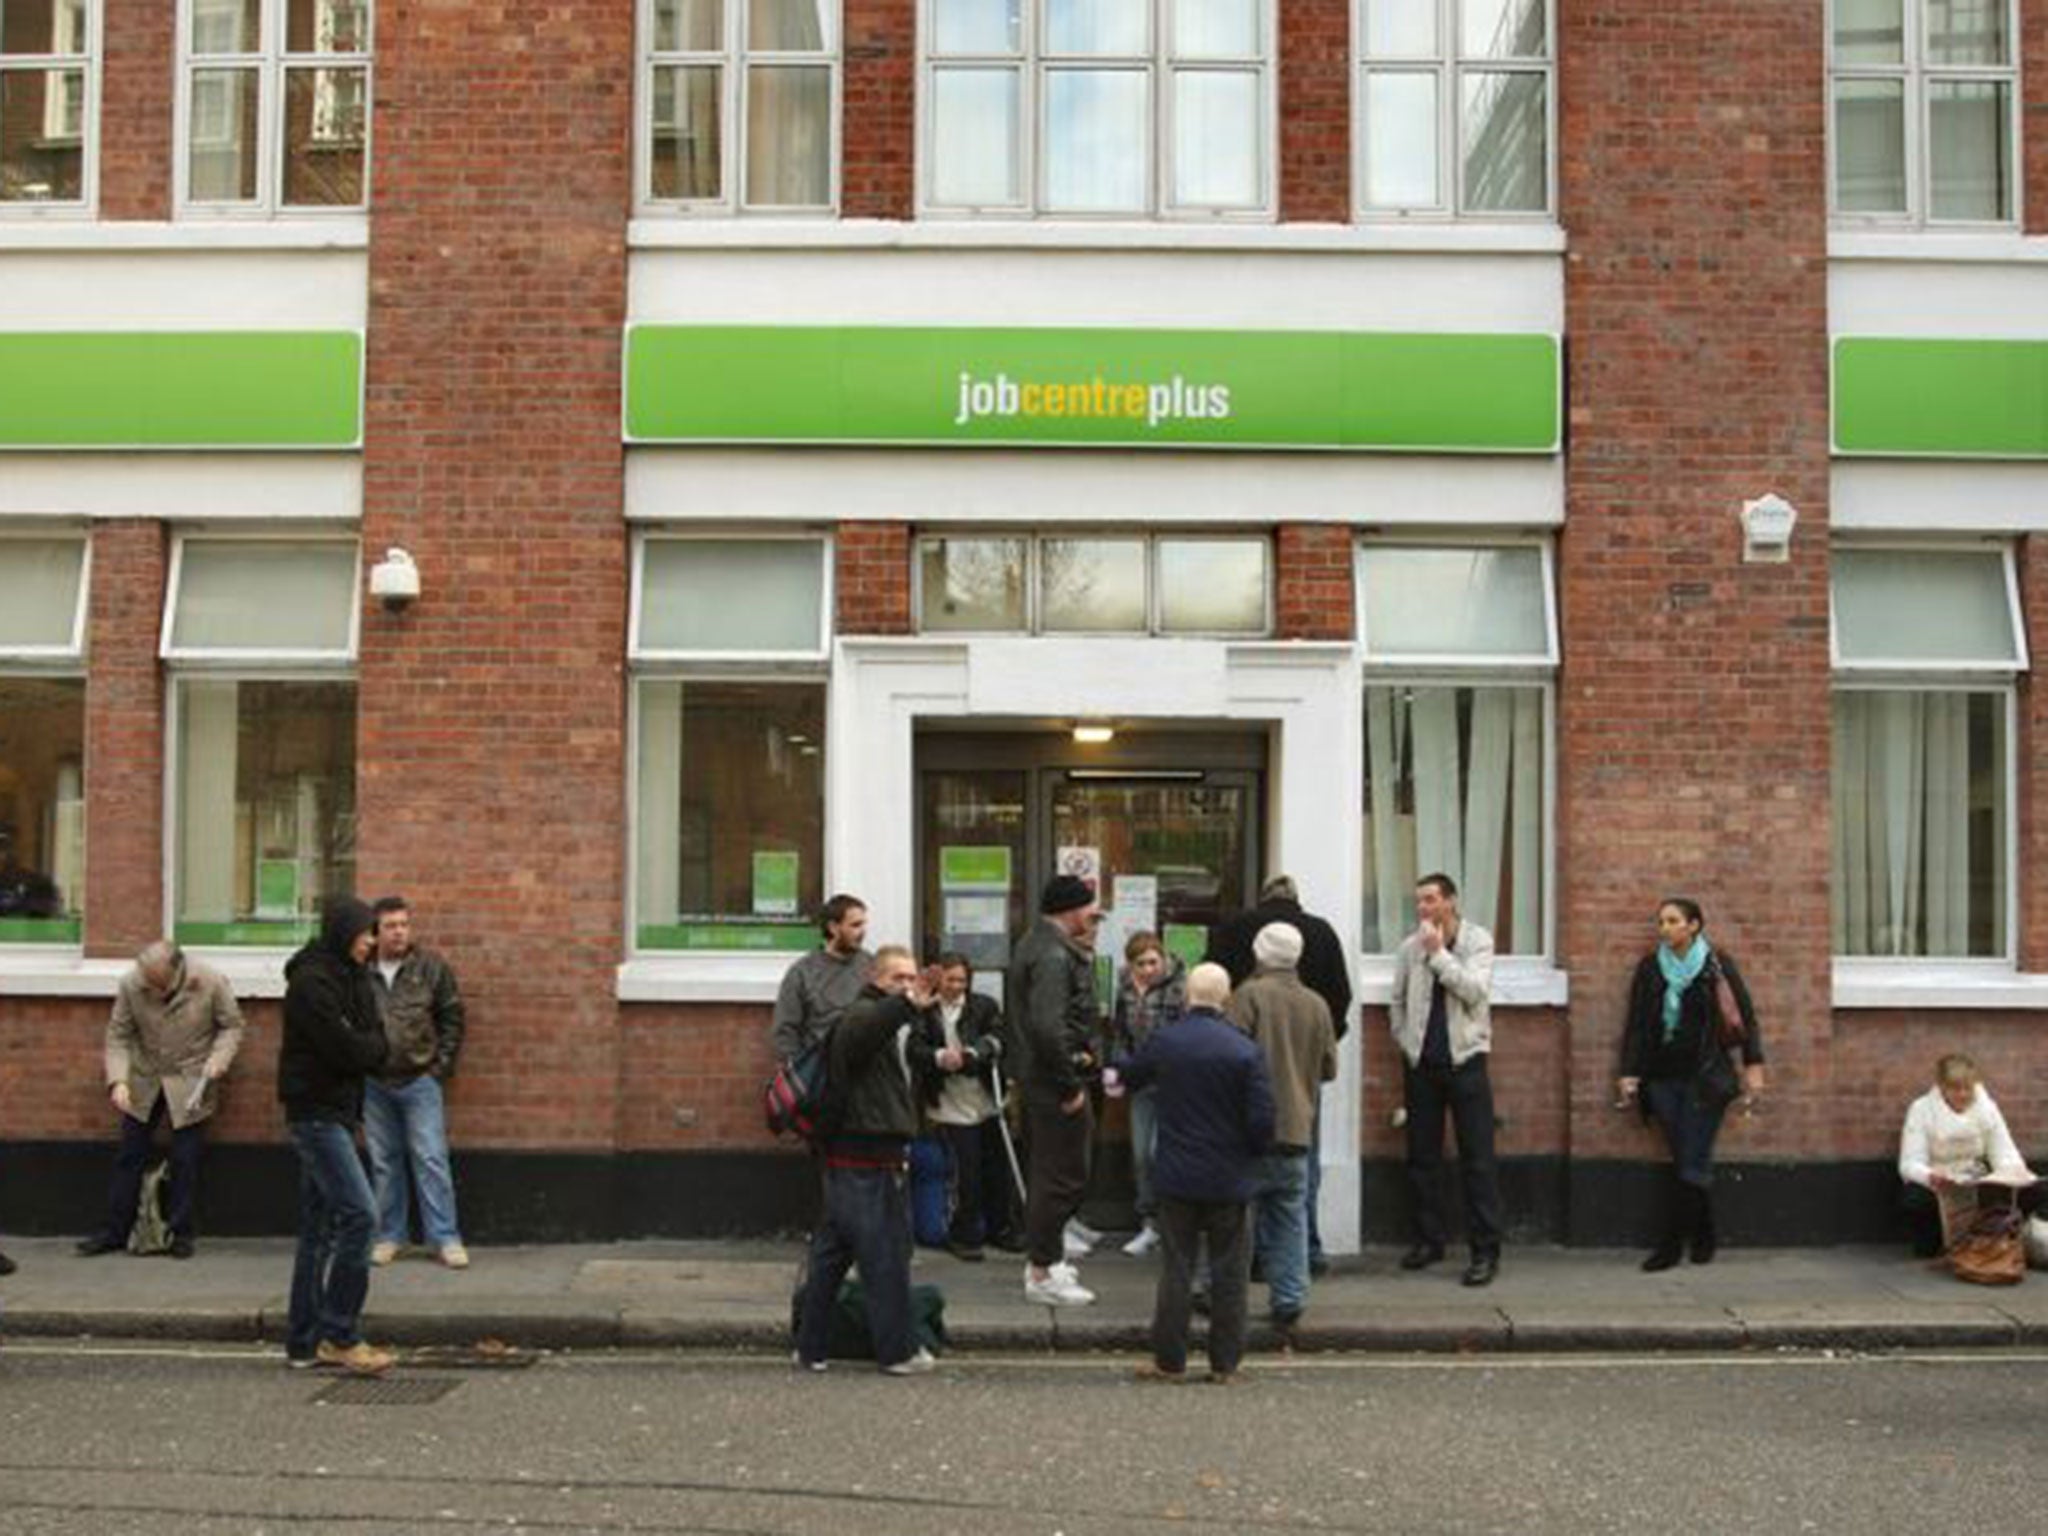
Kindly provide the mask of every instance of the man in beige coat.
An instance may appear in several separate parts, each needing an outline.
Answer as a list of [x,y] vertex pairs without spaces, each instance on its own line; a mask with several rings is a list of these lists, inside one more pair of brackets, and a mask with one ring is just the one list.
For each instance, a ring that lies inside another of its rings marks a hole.
[[1231,997],[1225,1013],[1265,1051],[1275,1105],[1274,1142],[1257,1164],[1256,1253],[1268,1284],[1271,1321],[1283,1328],[1294,1326],[1305,1307],[1310,1286],[1308,1210],[1309,1171],[1318,1093],[1322,1084],[1335,1078],[1338,1066],[1336,1033],[1326,1001],[1302,982],[1297,970],[1304,944],[1301,932],[1291,924],[1275,922],[1263,926],[1252,940],[1256,971]]
[[79,1242],[77,1252],[88,1257],[125,1248],[136,1218],[143,1176],[158,1121],[168,1119],[172,1131],[167,1221],[172,1257],[189,1258],[194,1253],[193,1221],[203,1124],[216,1108],[216,1085],[231,1067],[245,1025],[228,981],[210,968],[187,957],[173,942],[161,941],[146,947],[121,981],[106,1032],[104,1073],[110,1100],[120,1114],[121,1139],[103,1228]]

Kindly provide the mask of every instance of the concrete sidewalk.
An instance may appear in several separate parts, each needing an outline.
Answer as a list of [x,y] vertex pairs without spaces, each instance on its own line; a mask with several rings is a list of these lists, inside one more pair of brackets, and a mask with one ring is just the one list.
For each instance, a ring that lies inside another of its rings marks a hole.
[[[1976,1288],[1890,1249],[1726,1249],[1713,1265],[1642,1275],[1637,1252],[1512,1247],[1493,1287],[1470,1291],[1458,1285],[1459,1255],[1420,1275],[1399,1272],[1391,1248],[1341,1262],[1317,1287],[1292,1343],[1300,1350],[1410,1351],[1964,1347],[2048,1345],[2048,1274],[2005,1289]],[[413,1253],[373,1275],[366,1328],[375,1341],[460,1347],[491,1338],[522,1349],[642,1347],[784,1351],[790,1292],[803,1249],[797,1242],[738,1241],[473,1248],[474,1267],[458,1274]],[[0,1334],[279,1342],[293,1249],[289,1240],[206,1240],[194,1260],[75,1257],[69,1240],[9,1238],[20,1272],[0,1282]],[[920,1249],[913,1276],[942,1286],[955,1348],[1001,1351],[1139,1349],[1145,1343],[1156,1265],[1111,1251],[1081,1262],[1082,1279],[1100,1295],[1094,1307],[1056,1311],[1022,1301],[1020,1259],[994,1255],[978,1265]],[[1253,1286],[1254,1349],[1272,1349],[1280,1341],[1261,1321],[1265,1288]]]

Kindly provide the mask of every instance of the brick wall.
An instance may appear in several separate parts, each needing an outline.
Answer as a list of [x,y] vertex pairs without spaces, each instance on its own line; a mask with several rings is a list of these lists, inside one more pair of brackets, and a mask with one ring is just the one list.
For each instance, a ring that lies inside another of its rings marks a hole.
[[2031,234],[2048,234],[2048,4],[2042,0],[2020,0],[2020,80],[2022,148],[2021,185],[2026,230]]
[[[1568,524],[1560,540],[1560,953],[1572,976],[1571,1155],[1637,1155],[1642,1143],[1608,1108],[1617,1030],[1633,963],[1651,944],[1657,899],[1679,892],[1703,901],[1713,937],[1739,954],[1758,1000],[1782,1107],[1742,1154],[1821,1155],[1831,1148],[1829,1054],[1829,706],[1827,562],[1828,416],[1823,9],[1821,0],[1705,0],[1689,7],[1633,0],[1616,6],[1562,8],[1561,163],[1569,350]],[[1740,564],[1739,506],[1773,490],[1801,511],[1791,564]]]
[[626,556],[619,404],[632,87],[633,3],[616,0],[552,8],[505,2],[384,7],[379,22],[363,534],[367,558],[402,544],[418,558],[425,595],[410,613],[365,612],[361,646],[359,873],[365,891],[402,890],[416,902],[421,936],[456,960],[473,1021],[450,1112],[457,1142],[572,1149],[612,1144],[620,1073],[614,974],[622,925]]
[[117,220],[162,220],[170,218],[173,183],[177,0],[120,0],[100,6],[103,46],[99,92],[99,204],[102,217]]
[[836,632],[850,634],[908,634],[913,628],[910,593],[911,539],[908,523],[872,522],[843,522],[838,525],[834,555],[836,578]]
[[1837,1014],[1832,1042],[1834,1075],[1825,1111],[1838,1132],[1837,1155],[1847,1158],[1895,1158],[1906,1106],[1932,1086],[1935,1061],[1948,1052],[1963,1051],[1974,1057],[2023,1154],[2037,1166],[2048,1157],[2048,1076],[2041,1071],[2041,1015],[2037,1012],[1984,1012],[1944,1014],[1927,1011],[1856,1010]]
[[1285,222],[1348,222],[1350,215],[1350,0],[1290,0],[1279,7],[1280,176],[1280,217]]
[[763,1127],[759,1090],[775,1067],[769,1044],[770,1010],[760,1005],[634,1006],[622,1011],[623,1056],[632,1065],[622,1078],[618,1141],[621,1149],[680,1151],[719,1149],[764,1150],[777,1145]]
[[[1567,1081],[1571,1044],[1569,1019],[1559,1010],[1543,1008],[1499,1008],[1493,1012],[1494,1042],[1488,1065],[1499,1128],[1497,1151],[1501,1157],[1551,1156],[1563,1149],[1568,1131],[1569,1108]],[[1405,1131],[1390,1124],[1390,1116],[1402,1103],[1402,1059],[1389,1034],[1387,1008],[1367,1005],[1361,1019],[1364,1081],[1361,1105],[1360,1156],[1370,1159],[1399,1159],[1405,1156]],[[1447,1133],[1446,1156],[1454,1145]]]
[[1343,525],[1282,524],[1275,533],[1276,634],[1281,639],[1349,641],[1355,628],[1353,530]]
[[153,521],[124,519],[97,522],[92,532],[85,740],[86,829],[85,948],[90,956],[126,957],[163,935],[164,875],[162,799],[165,743],[164,683],[157,653],[166,571],[166,539],[163,527]]
[[842,213],[849,218],[910,219],[914,212],[916,37],[917,0],[846,0],[843,10],[844,31],[842,161]]

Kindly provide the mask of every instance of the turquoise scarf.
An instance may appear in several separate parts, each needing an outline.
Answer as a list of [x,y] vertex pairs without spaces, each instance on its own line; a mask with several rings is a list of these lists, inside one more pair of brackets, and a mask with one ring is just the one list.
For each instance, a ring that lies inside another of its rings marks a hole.
[[1682,994],[1700,975],[1712,950],[1703,935],[1697,935],[1683,956],[1674,955],[1669,946],[1660,943],[1657,949],[1658,964],[1666,985],[1662,1005],[1662,1039],[1668,1043],[1675,1035],[1679,1026]]

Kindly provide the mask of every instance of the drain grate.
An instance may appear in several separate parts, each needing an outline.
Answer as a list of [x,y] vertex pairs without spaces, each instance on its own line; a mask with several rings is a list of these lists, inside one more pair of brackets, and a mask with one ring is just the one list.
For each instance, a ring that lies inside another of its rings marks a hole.
[[399,1376],[395,1377],[350,1377],[336,1380],[317,1393],[312,1400],[318,1404],[355,1406],[409,1406],[431,1404],[445,1398],[461,1384],[460,1378],[451,1377]]

